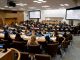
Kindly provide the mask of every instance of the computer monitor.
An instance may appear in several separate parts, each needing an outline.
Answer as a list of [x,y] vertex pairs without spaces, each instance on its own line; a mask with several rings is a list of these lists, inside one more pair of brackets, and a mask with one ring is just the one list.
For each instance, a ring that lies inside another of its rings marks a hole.
[[5,44],[0,44],[0,49],[4,49],[3,52],[7,52],[7,48]]
[[4,44],[0,44],[0,48],[3,49],[4,48]]

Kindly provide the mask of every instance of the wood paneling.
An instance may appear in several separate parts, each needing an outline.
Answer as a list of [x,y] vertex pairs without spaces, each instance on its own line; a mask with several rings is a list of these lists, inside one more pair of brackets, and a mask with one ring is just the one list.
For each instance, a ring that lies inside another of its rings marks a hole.
[[[1,60],[14,60],[14,56],[13,58],[14,54],[13,56],[13,51],[11,51],[9,52],[1,58],[0,59]],[[4,54],[5,54],[5,53],[4,52]]]
[[17,18],[6,18],[5,20],[5,24],[11,25],[11,24],[16,22],[17,20]]
[[11,11],[3,10],[5,11],[0,10],[0,24],[6,24],[10,25],[12,22],[16,22],[20,23],[20,22],[24,21],[24,16],[23,11]]
[[46,17],[45,20],[42,21],[42,23],[53,24],[60,24],[58,23],[64,19],[61,17]]

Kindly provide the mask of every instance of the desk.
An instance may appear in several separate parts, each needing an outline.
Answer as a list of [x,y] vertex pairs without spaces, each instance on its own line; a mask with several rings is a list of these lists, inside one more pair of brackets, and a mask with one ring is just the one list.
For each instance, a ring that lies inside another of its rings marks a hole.
[[8,49],[8,51],[4,53],[1,51],[0,54],[0,60],[14,60],[13,53],[11,49]]
[[[38,42],[42,42],[46,41],[44,36],[40,37],[36,37],[36,39]],[[27,36],[24,34],[20,36],[25,40],[31,40],[31,36]],[[11,39],[13,39],[14,40],[16,35],[14,34],[10,34]],[[0,38],[4,38],[4,34],[2,33],[0,33]],[[56,39],[54,36],[52,37],[51,38],[55,43]],[[63,35],[59,34],[60,37],[63,37],[61,36]]]

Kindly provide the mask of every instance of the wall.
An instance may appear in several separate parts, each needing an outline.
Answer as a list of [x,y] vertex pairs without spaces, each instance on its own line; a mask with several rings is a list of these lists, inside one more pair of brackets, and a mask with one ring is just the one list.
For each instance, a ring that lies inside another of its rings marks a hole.
[[74,20],[73,23],[73,25],[77,26],[78,24],[79,22],[80,24],[80,20]]
[[57,9],[59,10],[55,9],[57,10],[42,10],[41,13],[42,16],[41,17],[42,20],[45,20],[45,17],[64,17],[65,15],[66,10],[64,9]]
[[[62,17],[65,18],[61,21],[63,22],[67,22],[65,23],[69,24],[69,20],[65,20],[66,10],[67,9],[56,9],[54,10],[41,10],[41,17],[40,21],[45,20],[45,17]],[[78,25],[76,24],[80,23],[80,21],[76,20],[73,20],[73,25]],[[25,15],[24,19],[25,21],[25,19],[28,20],[29,20],[29,17],[27,17]],[[27,14],[28,15],[26,11],[25,14],[26,15]]]
[[[66,9],[57,9],[53,10],[41,10],[41,19],[39,21],[45,20],[46,17],[61,17],[65,18],[65,15]],[[28,14],[27,13],[29,12],[24,12],[24,21],[27,20],[29,20],[29,17],[27,16]],[[68,19],[67,22],[64,18],[62,21],[64,22],[64,20],[67,24],[68,23]],[[25,17],[25,15],[26,15],[26,16]]]
[[28,20],[28,16],[26,11],[24,11],[24,21]]
[[66,18],[65,17],[66,9],[57,9],[53,10],[42,10],[41,13],[41,17],[40,21],[45,20],[45,17],[63,17],[62,23],[63,22],[67,22],[65,23],[69,24],[69,21],[64,19]]
[[13,21],[15,23],[16,22],[21,23],[19,22],[24,21],[24,16],[23,11],[14,11],[4,10],[0,10],[0,25],[6,24],[10,25]]

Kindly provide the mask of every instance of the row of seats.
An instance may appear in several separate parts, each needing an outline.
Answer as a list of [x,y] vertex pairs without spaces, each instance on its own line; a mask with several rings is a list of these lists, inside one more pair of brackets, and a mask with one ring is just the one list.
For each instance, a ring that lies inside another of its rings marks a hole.
[[[6,40],[2,40],[0,43],[3,43],[7,46],[5,47],[12,48],[16,48],[17,49],[21,52],[28,52],[31,57],[33,55],[34,58],[35,54],[47,54],[51,56],[52,57],[56,56],[57,54],[62,55],[61,51],[59,50],[62,49],[63,51],[67,51],[66,50],[70,44],[71,41],[72,43],[72,38],[69,36],[64,39],[66,40],[63,40],[59,45],[59,42],[56,42],[52,44],[46,44],[46,42],[39,42],[40,45],[33,46],[29,46],[25,45],[28,43],[24,41],[25,42],[20,41],[22,42],[17,41],[13,41],[13,42],[9,44]],[[24,55],[25,55],[25,54],[24,53]]]
[[[50,44],[46,47],[48,48],[47,53],[50,53],[48,54],[37,54],[35,53],[32,60],[51,60],[51,55],[57,55],[55,54],[59,53],[57,46],[58,48],[58,44]],[[21,60],[25,60],[28,59],[28,60],[32,58],[28,55],[30,54],[25,52],[23,53],[21,53]],[[70,43],[70,41],[63,41],[62,46],[62,48],[65,52],[68,47]],[[32,52],[34,50],[33,48]],[[31,48],[31,47],[30,46],[30,48]],[[58,51],[58,52],[57,53],[57,51]]]

